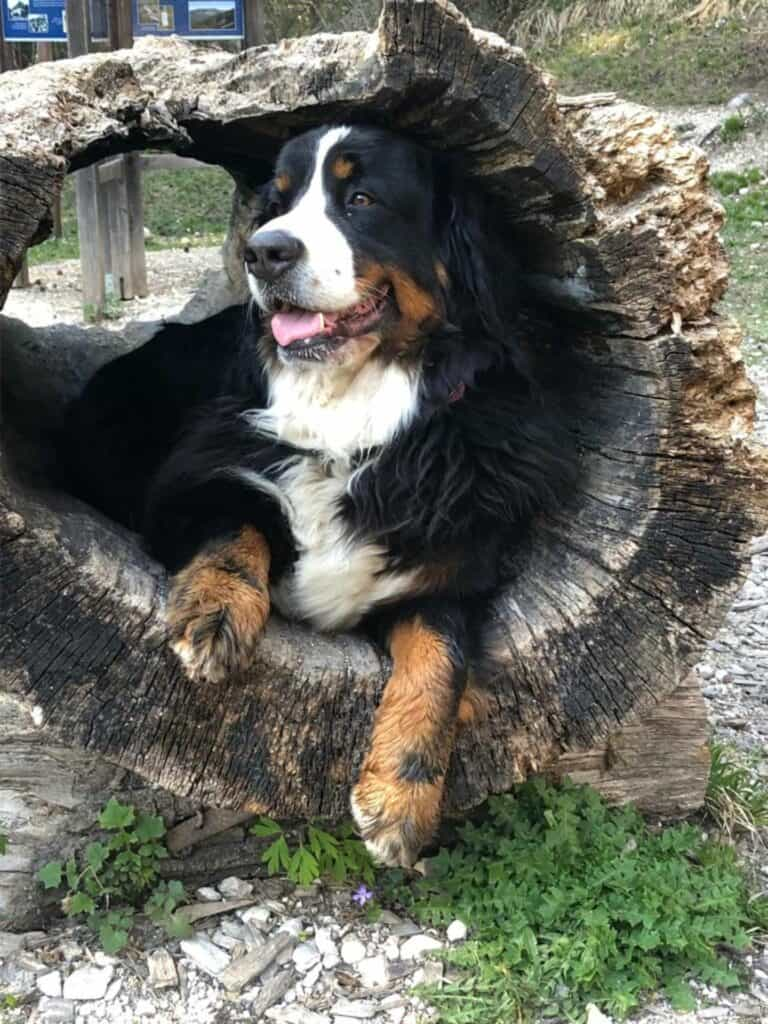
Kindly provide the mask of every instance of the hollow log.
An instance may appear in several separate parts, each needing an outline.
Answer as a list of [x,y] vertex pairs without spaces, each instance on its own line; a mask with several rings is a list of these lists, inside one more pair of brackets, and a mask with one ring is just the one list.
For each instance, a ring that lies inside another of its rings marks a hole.
[[[689,669],[714,633],[742,578],[747,542],[768,523],[768,462],[747,444],[755,399],[739,355],[739,329],[714,309],[728,282],[719,231],[723,213],[707,187],[707,160],[650,111],[607,95],[558,98],[554,83],[498,36],[474,29],[450,4],[436,0],[386,0],[376,32],[303,37],[233,55],[171,39],[141,39],[133,49],[35,66],[0,77],[0,303],[29,247],[46,237],[65,175],[105,157],[152,147],[226,167],[236,185],[221,304],[242,297],[240,248],[255,194],[282,142],[299,129],[354,118],[383,123],[436,148],[462,152],[470,176],[505,204],[511,245],[521,251],[524,324],[580,444],[581,483],[560,511],[539,520],[515,558],[515,573],[492,607],[500,672],[483,683],[485,712],[460,735],[450,773],[446,809],[458,813],[537,770],[589,780],[615,800],[634,799],[650,813],[677,815],[701,804],[707,771],[705,714]],[[10,831],[10,856],[0,860],[0,921],[30,921],[34,866],[82,832],[99,802],[117,788],[161,804],[170,823],[205,807],[268,812],[278,816],[343,816],[388,668],[383,655],[357,635],[320,636],[273,616],[248,678],[216,686],[190,684],[163,643],[164,575],[131,534],[50,485],[49,438],[63,404],[97,365],[138,340],[95,329],[37,329],[3,318],[4,457],[0,487],[0,825]]]

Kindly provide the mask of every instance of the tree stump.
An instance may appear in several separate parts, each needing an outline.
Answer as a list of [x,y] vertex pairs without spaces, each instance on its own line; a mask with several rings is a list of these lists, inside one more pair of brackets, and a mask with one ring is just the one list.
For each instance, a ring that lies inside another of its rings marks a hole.
[[[28,247],[46,237],[65,174],[105,157],[151,146],[225,166],[237,185],[227,256],[232,300],[242,288],[239,253],[253,187],[265,179],[280,144],[294,132],[319,123],[363,118],[412,135],[436,148],[462,151],[471,177],[496,194],[510,212],[510,243],[523,251],[525,321],[545,368],[568,364],[560,398],[580,443],[583,473],[567,509],[537,522],[494,609],[501,672],[484,683],[484,713],[459,737],[448,788],[448,812],[468,808],[537,770],[589,779],[613,799],[636,799],[647,811],[672,816],[701,804],[707,769],[704,705],[689,672],[740,583],[748,540],[766,526],[768,464],[746,444],[755,399],[738,353],[739,329],[713,310],[726,285],[727,268],[718,233],[723,213],[707,188],[707,161],[650,111],[607,95],[558,98],[553,83],[504,40],[472,27],[449,3],[387,0],[376,32],[313,36],[233,55],[171,39],[143,39],[131,50],[44,64],[0,78],[0,302],[4,298]],[[216,687],[190,684],[165,646],[162,613],[165,578],[132,535],[50,485],[45,444],[62,405],[94,367],[127,342],[99,331],[35,330],[4,319],[5,459],[0,487],[1,580],[0,643],[0,821],[10,833],[10,855],[0,861],[0,918],[18,923],[33,918],[31,873],[53,845],[58,850],[93,821],[93,808],[117,788],[160,806],[172,823],[203,807],[236,809],[232,821],[260,808],[278,816],[343,816],[386,674],[384,656],[358,636],[320,636],[272,617],[248,679]],[[183,825],[175,845],[188,843],[195,829]]]

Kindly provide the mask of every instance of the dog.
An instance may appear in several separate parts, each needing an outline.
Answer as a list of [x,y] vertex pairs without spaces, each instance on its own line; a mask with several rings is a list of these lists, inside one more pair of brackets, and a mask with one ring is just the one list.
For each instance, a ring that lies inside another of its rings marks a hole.
[[503,580],[503,567],[538,513],[556,506],[575,475],[574,447],[560,413],[545,400],[530,368],[518,316],[518,264],[505,237],[504,214],[465,177],[457,160],[379,127],[352,124],[319,127],[287,141],[261,194],[262,211],[243,251],[252,307],[233,307],[197,326],[169,325],[144,346],[101,368],[69,411],[62,450],[71,490],[140,533],[171,574],[167,607],[169,641],[190,679],[215,682],[247,669],[271,609],[323,631],[367,628],[389,651],[393,664],[351,800],[353,818],[373,857],[385,864],[410,866],[435,833],[469,671],[482,673],[490,656],[487,607]]

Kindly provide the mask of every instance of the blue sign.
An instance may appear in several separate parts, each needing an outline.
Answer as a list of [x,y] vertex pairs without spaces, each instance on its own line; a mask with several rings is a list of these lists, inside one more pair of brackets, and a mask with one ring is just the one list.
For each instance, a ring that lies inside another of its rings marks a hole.
[[133,0],[133,31],[135,37],[146,35],[167,35],[176,34],[187,38],[202,39],[225,38],[242,38],[244,34],[243,21],[243,0]]
[[66,41],[66,27],[65,0],[0,0],[4,38],[9,42],[21,42]]

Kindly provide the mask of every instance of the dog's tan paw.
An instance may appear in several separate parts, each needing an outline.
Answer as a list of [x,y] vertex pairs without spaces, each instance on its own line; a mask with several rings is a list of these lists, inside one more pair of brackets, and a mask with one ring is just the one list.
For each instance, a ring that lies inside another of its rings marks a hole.
[[379,863],[387,866],[411,867],[418,859],[420,851],[433,837],[439,824],[443,787],[442,777],[426,781],[411,781],[399,777],[387,778],[364,769],[351,795],[351,810],[358,829],[372,857]]
[[183,570],[173,577],[166,612],[170,646],[179,658],[190,678],[216,682],[246,669],[250,663],[269,613],[269,600],[265,573],[252,570],[256,567],[247,565],[246,556],[252,554],[241,542],[200,554]]

